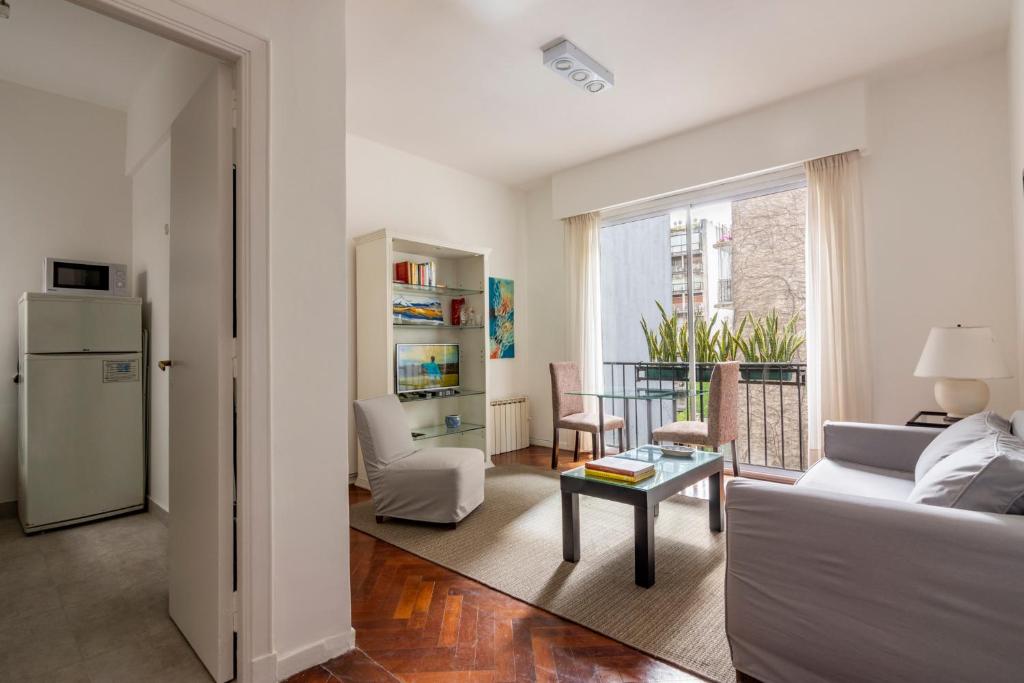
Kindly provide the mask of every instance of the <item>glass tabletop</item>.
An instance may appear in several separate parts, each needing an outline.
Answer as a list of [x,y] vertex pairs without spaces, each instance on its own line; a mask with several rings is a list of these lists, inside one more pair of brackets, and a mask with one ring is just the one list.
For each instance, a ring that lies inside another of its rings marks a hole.
[[684,399],[691,395],[696,396],[707,393],[706,389],[691,392],[686,388],[679,388],[671,389],[667,388],[625,387],[613,387],[597,391],[566,391],[567,395],[593,396],[605,399],[636,400],[651,400]]
[[655,464],[656,474],[635,484],[594,477],[587,477],[585,467],[581,467],[563,472],[560,476],[599,482],[605,484],[639,490],[649,490],[711,462],[722,459],[722,455],[718,452],[703,450],[694,450],[690,455],[677,455],[664,452],[661,448],[655,445],[645,445],[625,452],[615,457],[651,462]]

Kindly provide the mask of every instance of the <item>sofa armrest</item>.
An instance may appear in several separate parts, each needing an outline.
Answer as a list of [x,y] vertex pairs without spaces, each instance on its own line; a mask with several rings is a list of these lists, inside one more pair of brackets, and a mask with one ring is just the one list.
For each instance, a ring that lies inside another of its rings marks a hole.
[[736,668],[764,681],[893,680],[1013,680],[1024,668],[1024,649],[1020,645],[1020,615],[1024,613],[1024,584],[1018,577],[1024,562],[1024,517],[975,512],[837,494],[814,489],[740,480],[730,483],[727,494],[726,624]]
[[914,472],[919,456],[925,448],[938,434],[939,430],[932,428],[846,422],[836,422],[826,421],[823,427],[824,434],[823,453],[825,457],[873,467],[910,472]]

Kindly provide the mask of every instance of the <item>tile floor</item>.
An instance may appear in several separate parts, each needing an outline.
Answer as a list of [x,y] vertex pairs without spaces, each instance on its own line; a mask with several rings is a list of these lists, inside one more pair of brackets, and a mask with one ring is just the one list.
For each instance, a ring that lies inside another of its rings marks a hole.
[[0,683],[117,683],[126,682],[210,683],[211,679],[167,614],[166,528],[151,514],[142,513],[25,537],[16,519],[0,518]]

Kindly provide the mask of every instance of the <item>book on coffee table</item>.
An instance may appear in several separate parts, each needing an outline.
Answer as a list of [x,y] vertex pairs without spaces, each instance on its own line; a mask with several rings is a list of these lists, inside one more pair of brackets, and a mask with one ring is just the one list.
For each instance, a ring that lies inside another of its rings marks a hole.
[[613,480],[634,483],[653,475],[656,471],[653,463],[611,456],[592,461],[586,462],[584,466],[587,474]]
[[653,470],[635,476],[623,475],[607,472],[600,470],[586,469],[586,476],[592,478],[621,483],[634,484],[654,476],[657,472]]

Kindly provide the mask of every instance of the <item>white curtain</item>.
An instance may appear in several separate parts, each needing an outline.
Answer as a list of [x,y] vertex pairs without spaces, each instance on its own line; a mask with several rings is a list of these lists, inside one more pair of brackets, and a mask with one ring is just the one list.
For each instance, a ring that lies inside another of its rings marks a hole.
[[[567,320],[567,359],[577,362],[581,371],[583,389],[597,391],[602,388],[603,373],[602,335],[600,293],[601,286],[600,265],[600,215],[594,212],[563,219],[565,237],[564,262]],[[597,400],[589,396],[584,401],[587,412],[597,412]],[[586,450],[590,450],[590,434],[581,434],[581,444]]]
[[860,153],[855,151],[805,162],[808,185],[807,298],[808,324],[808,396],[809,442],[812,463],[819,455],[822,441],[822,423],[826,420],[866,421],[871,419],[871,370],[869,366],[863,217],[859,171]]

